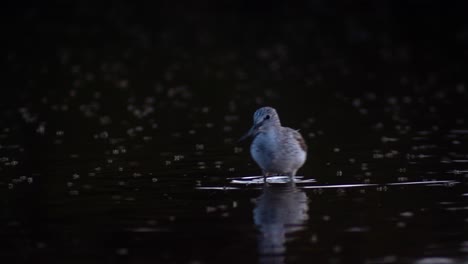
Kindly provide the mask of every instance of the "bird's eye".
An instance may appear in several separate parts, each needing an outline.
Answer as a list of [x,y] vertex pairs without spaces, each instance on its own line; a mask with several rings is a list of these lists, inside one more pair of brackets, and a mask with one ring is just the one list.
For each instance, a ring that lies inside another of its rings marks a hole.
[[266,120],[270,119],[270,115],[266,115],[264,119]]

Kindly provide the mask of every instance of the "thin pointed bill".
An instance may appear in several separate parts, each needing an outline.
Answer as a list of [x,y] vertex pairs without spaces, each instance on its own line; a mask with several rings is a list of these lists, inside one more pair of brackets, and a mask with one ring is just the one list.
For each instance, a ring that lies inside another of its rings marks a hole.
[[259,126],[257,123],[256,125],[254,125],[250,128],[248,132],[240,138],[239,138],[238,142],[242,141],[248,138],[253,136],[257,133]]

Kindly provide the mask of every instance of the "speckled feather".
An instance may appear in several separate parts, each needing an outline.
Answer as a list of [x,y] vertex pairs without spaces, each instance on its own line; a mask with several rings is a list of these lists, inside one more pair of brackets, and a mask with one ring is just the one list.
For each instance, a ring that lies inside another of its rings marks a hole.
[[253,158],[262,170],[264,176],[275,174],[284,174],[293,177],[297,171],[305,162],[307,154],[307,146],[301,134],[296,130],[281,125],[278,115],[275,109],[270,107],[263,107],[254,112],[254,124],[246,136],[253,136],[254,138],[251,147],[251,154]]

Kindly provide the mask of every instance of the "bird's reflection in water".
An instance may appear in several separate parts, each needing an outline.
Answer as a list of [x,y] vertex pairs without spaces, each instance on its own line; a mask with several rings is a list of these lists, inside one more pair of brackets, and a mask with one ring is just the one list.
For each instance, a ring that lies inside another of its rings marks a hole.
[[262,193],[256,202],[254,210],[254,221],[260,231],[258,245],[260,259],[260,263],[284,263],[286,248],[286,238],[287,234],[304,229],[304,223],[308,218],[308,210],[307,197],[305,193],[296,187],[294,183],[288,183],[284,185],[264,185]]

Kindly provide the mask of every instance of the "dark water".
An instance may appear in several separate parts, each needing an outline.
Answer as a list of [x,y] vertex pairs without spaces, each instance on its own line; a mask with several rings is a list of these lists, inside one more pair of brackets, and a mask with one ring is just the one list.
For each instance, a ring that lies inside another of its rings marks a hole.
[[[363,6],[314,1],[297,4],[160,4],[156,6],[138,6],[121,1],[109,6],[86,2],[79,4],[49,4],[27,7],[8,6],[3,10],[7,48],[1,51],[7,67],[0,104],[0,256],[4,263],[419,263],[468,263],[468,144],[466,59],[468,29],[461,6],[437,3],[362,2]],[[295,186],[287,183],[258,184],[253,177],[260,172],[249,156],[248,144],[235,142],[250,127],[253,111],[264,104],[276,107],[284,125],[299,129],[309,145],[308,159]]]

